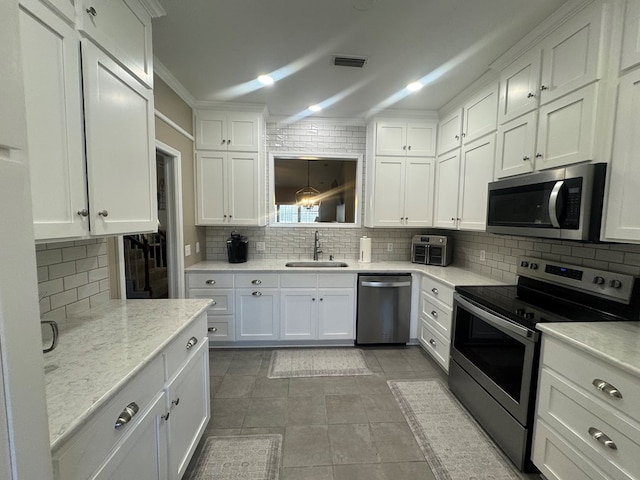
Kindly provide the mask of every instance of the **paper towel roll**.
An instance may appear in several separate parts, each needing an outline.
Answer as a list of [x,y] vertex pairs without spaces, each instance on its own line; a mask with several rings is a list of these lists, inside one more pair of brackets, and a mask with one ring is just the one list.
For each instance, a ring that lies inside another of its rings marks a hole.
[[366,236],[360,237],[360,245],[359,262],[366,263],[371,263],[371,239]]

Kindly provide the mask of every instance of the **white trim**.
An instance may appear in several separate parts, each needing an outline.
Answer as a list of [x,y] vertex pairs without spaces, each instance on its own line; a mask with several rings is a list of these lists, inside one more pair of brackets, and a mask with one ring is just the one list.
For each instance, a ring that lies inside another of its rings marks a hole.
[[140,0],[140,2],[143,7],[149,14],[153,18],[157,18],[168,15],[160,3],[156,0]]
[[127,299],[126,280],[126,269],[124,253],[125,252],[123,236],[121,235],[117,237],[116,246],[116,255],[118,263],[119,279],[118,277],[119,291],[119,298],[124,300]]
[[248,112],[259,113],[266,117],[268,113],[266,105],[254,103],[230,102],[218,101],[200,100],[196,100],[194,109],[207,110],[220,110],[238,112]]
[[193,142],[195,141],[195,137],[190,133],[176,123],[167,116],[158,110],[156,109],[154,110],[155,116],[167,124],[180,133],[188,139]]
[[[270,151],[268,154],[268,167],[269,171],[268,180],[268,187],[269,191],[268,202],[268,227],[285,228],[315,227],[330,228],[363,228],[363,221],[361,213],[363,164],[364,158],[363,154],[331,152],[332,153],[316,152],[286,152]],[[276,214],[275,204],[274,175],[274,157],[316,157],[342,159],[352,159],[357,161],[355,195],[355,217],[353,223],[323,223],[279,224],[275,222]]]
[[336,118],[328,117],[322,117],[310,116],[299,119],[297,119],[293,122],[290,121],[292,117],[288,116],[275,115],[267,117],[267,123],[273,123],[285,125],[294,125],[308,123],[337,125],[358,126],[366,126],[367,124],[364,118],[344,118],[340,117]]
[[170,71],[170,70],[161,63],[158,58],[154,56],[153,61],[154,69],[154,73],[162,80],[186,103],[193,109],[195,104],[195,99],[193,96],[179,81]]
[[168,223],[167,228],[170,232],[167,236],[167,251],[169,298],[184,298],[185,292],[184,260],[183,251],[184,238],[183,231],[182,179],[181,152],[168,145],[156,140],[156,150],[163,154],[168,162],[166,169],[167,173],[167,185],[171,185],[168,191],[169,195],[167,206]]

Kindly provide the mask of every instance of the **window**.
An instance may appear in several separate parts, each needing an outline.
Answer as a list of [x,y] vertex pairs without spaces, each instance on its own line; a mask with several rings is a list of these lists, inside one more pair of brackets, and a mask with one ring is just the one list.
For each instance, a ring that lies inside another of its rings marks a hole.
[[319,206],[315,206],[310,208],[294,205],[277,205],[277,223],[286,223],[290,224],[301,223],[314,223],[318,217],[319,211]]

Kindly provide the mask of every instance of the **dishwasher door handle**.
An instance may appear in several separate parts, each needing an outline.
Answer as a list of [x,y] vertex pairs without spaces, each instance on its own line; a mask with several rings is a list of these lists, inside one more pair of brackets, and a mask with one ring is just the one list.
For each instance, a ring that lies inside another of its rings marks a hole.
[[387,288],[391,287],[393,288],[402,287],[406,287],[411,286],[411,282],[390,282],[368,281],[364,281],[360,282],[360,286],[379,288]]

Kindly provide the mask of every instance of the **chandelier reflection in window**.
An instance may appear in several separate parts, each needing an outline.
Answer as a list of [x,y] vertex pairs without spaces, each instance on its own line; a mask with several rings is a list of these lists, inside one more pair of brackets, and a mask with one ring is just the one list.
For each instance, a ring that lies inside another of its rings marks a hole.
[[309,209],[319,205],[320,203],[320,192],[316,189],[310,186],[310,175],[309,170],[311,161],[307,161],[307,185],[295,192],[296,205]]

